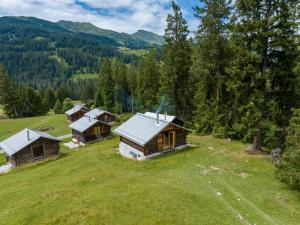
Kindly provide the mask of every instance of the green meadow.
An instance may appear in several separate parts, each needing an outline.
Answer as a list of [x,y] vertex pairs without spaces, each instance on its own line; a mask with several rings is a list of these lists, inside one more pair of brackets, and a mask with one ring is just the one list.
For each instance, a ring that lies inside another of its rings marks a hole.
[[37,129],[44,128],[50,128],[47,132],[55,136],[59,136],[72,133],[71,132],[71,131],[68,127],[68,123],[64,114],[58,114],[48,113],[47,115],[43,116],[25,118],[17,119],[0,119],[0,141],[5,139],[14,134],[20,131],[25,128]]
[[181,151],[143,162],[138,162],[126,159],[120,156],[117,151],[119,140],[118,136],[102,142],[91,143],[77,151],[67,149],[62,146],[62,155],[57,159],[13,169],[9,174],[0,175],[0,224],[36,225],[47,224],[78,225],[94,224],[101,225],[161,225],[238,224],[277,224],[281,225],[292,224],[299,224],[300,218],[300,194],[281,183],[273,175],[274,166],[269,157],[265,155],[247,155],[244,150],[247,146],[239,142],[217,139],[207,136],[203,137],[191,135],[188,140],[193,146]]

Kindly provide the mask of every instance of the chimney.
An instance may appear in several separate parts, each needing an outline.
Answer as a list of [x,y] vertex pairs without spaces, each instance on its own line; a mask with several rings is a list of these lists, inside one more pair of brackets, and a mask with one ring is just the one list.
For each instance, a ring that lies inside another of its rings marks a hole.
[[157,111],[156,116],[157,124],[159,124],[159,113]]
[[89,115],[88,119],[89,117],[89,121],[90,123],[90,119],[91,119]]
[[27,132],[27,140],[30,141],[30,134],[28,129]]
[[165,121],[167,120],[167,113],[166,111],[164,115]]

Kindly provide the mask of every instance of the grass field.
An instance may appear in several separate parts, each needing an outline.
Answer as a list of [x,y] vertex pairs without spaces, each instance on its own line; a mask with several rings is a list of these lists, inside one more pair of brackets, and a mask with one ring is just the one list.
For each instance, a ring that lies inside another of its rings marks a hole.
[[131,49],[123,47],[120,47],[119,50],[121,52],[128,55],[144,56],[147,52],[147,50],[145,49]]
[[60,114],[56,115],[50,113],[45,116],[34,117],[18,119],[0,119],[0,141],[12,135],[25,128],[39,129],[41,127],[53,126],[53,130],[46,131],[53,135],[58,136],[59,136],[71,133],[71,131],[68,127],[68,123],[67,122],[66,117],[64,114]]
[[189,141],[197,146],[182,151],[144,162],[136,162],[121,157],[117,152],[118,137],[99,143],[90,144],[78,151],[71,151],[64,148],[61,158],[34,165],[15,169],[8,174],[0,176],[0,224],[8,225],[13,224],[23,225],[32,224],[51,224],[76,225],[80,224],[139,225],[168,225],[231,224],[277,224],[281,225],[292,224],[299,224],[300,218],[300,193],[292,190],[274,178],[273,165],[268,157],[263,155],[248,155],[242,150],[247,147],[240,143],[206,137],[190,136]]
[[73,74],[71,78],[72,80],[87,79],[96,79],[98,78],[98,74],[94,73],[96,74],[87,73],[85,74]]

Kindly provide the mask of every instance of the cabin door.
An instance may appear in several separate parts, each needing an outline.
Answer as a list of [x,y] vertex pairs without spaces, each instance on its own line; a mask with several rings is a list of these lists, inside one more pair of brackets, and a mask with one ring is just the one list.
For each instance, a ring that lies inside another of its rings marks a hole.
[[176,132],[174,131],[166,131],[160,134],[159,133],[158,140],[158,150],[161,151],[173,148],[175,147],[175,140]]
[[45,156],[44,145],[42,144],[37,144],[32,146],[32,150],[33,158],[37,159],[39,158],[43,158]]

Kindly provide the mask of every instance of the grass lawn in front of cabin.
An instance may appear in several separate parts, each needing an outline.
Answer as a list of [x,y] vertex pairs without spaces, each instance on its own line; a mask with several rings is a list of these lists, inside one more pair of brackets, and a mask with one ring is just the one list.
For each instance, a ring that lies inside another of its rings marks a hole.
[[89,144],[78,151],[72,151],[62,147],[62,156],[58,159],[14,169],[8,174],[0,176],[0,224],[8,225],[12,224],[25,225],[44,224],[83,225],[87,224],[161,225],[238,224],[272,224],[287,225],[299,224],[300,218],[300,193],[289,188],[274,177],[274,167],[268,156],[262,155],[248,155],[242,150],[248,147],[239,142],[231,142],[210,137],[189,136],[189,141],[196,145],[185,150],[143,162],[137,162],[121,157],[116,151],[119,141],[118,137],[102,142]]
[[49,127],[51,126],[55,129],[51,129],[47,131],[45,131],[55,136],[59,136],[72,133],[70,132],[72,131],[68,128],[68,124],[67,120],[66,115],[62,114],[58,114],[48,113],[47,115],[41,116],[24,118],[16,119],[0,119],[0,141],[1,141],[11,136],[25,128],[38,129],[45,127]]

